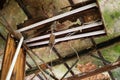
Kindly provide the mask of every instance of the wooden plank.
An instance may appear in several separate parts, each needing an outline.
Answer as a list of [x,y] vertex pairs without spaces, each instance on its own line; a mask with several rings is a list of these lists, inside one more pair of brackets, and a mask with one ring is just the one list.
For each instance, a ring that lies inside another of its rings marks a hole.
[[[16,44],[13,38],[9,35],[8,36],[6,47],[4,56],[2,65],[1,80],[5,80],[9,69],[14,55],[16,48]],[[19,52],[18,58],[13,71],[12,75],[11,80],[24,80],[25,72],[25,60],[26,56],[23,49],[21,47],[20,54]]]

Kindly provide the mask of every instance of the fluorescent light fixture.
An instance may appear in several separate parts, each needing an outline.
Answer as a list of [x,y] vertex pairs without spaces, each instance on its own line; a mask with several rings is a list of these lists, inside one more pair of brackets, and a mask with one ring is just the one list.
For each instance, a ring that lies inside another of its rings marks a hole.
[[[60,31],[53,34],[56,36],[68,33],[72,32],[86,29],[91,28],[102,25],[102,22],[94,22],[96,23],[92,23],[88,25],[83,25],[75,28],[69,29],[62,31]],[[40,36],[33,38],[25,40],[25,43],[31,42],[43,39],[51,37],[50,36],[50,34],[45,35],[41,36]]]
[[93,3],[88,5],[75,9],[70,11],[59,15],[53,17],[39,22],[33,24],[25,27],[17,30],[18,32],[22,32],[28,30],[29,30],[36,27],[41,25],[44,24],[57,20],[70,15],[77,13],[81,11],[83,11],[91,8],[97,6],[97,4],[95,3]]
[[[86,33],[75,35],[61,38],[55,39],[55,43],[61,42],[64,41],[76,39],[87,37],[92,36],[103,34],[105,33],[105,30],[100,30],[98,31],[97,31]],[[49,44],[49,40],[45,41],[39,42],[27,44],[29,48],[30,47],[43,45],[48,44]]]

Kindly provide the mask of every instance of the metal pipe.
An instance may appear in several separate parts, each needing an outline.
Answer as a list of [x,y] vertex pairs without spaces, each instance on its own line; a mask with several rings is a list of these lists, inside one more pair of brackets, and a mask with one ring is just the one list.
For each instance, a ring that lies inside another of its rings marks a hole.
[[97,6],[97,4],[96,3],[92,3],[92,4],[87,5],[76,9],[62,14],[58,15],[48,19],[35,23],[31,25],[25,27],[17,30],[18,32],[22,32],[28,30],[29,30],[38,26],[51,22],[62,18],[76,13],[89,9]]
[[[101,30],[97,31],[86,33],[76,35],[72,36],[65,37],[61,38],[55,39],[55,43],[62,42],[60,41],[65,41],[75,39],[86,37],[98,35],[106,33],[105,32],[105,30]],[[38,46],[48,44],[49,43],[48,39],[47,41],[45,41],[33,43],[28,44],[28,47]]]
[[12,73],[13,70],[16,62],[17,60],[17,58],[19,54],[20,49],[22,45],[24,38],[22,37],[21,36],[20,41],[18,45],[14,56],[11,64],[7,75],[6,80],[10,80]]
[[[75,28],[69,29],[62,31],[61,31],[54,33],[52,33],[56,36],[68,33],[72,32],[86,29],[91,28],[102,25],[102,22],[101,21],[99,22],[92,23],[88,25],[83,25]],[[40,36],[33,38],[25,40],[25,43],[32,42],[37,40],[46,39],[44,38],[49,38],[51,34],[47,34],[47,35]]]

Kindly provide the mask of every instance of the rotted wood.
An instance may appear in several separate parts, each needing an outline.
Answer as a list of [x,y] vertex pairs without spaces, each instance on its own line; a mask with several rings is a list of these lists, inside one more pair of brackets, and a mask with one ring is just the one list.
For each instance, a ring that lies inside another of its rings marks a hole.
[[[116,43],[120,42],[120,36],[118,36],[114,38],[100,43],[98,44],[96,44],[96,49],[94,46],[87,49],[82,50],[78,52],[79,57],[80,56],[87,55],[88,54],[89,56],[90,52],[91,52],[95,50],[100,50],[104,48],[108,47]],[[72,53],[74,54],[68,55],[62,58],[64,62],[63,62],[59,59],[53,60],[52,62],[52,66],[59,65],[74,58],[76,58],[76,53]],[[26,71],[26,75],[29,75],[39,70],[38,69],[37,67],[33,67],[33,68]],[[51,62],[46,62],[48,63],[44,64],[43,63],[44,67],[43,66],[44,70],[49,68],[46,66],[46,64],[51,65]],[[42,66],[41,64],[40,66]]]
[[63,80],[78,80],[86,78],[100,73],[112,70],[113,69],[120,67],[120,61],[113,63],[102,67],[88,72],[79,74],[71,77],[69,77]]
[[[25,21],[25,22],[18,25],[19,27],[20,26],[24,27],[32,24],[42,20],[47,19],[47,18],[42,19],[40,18],[31,18],[33,19],[29,19]],[[86,4],[82,3],[78,4],[78,7],[74,8],[75,9],[79,7],[80,7],[90,4],[94,2],[96,2],[96,0],[90,0],[86,1]],[[21,27],[17,28],[19,29]],[[81,6],[79,5],[82,4]],[[83,12],[84,12],[84,11],[83,10]],[[84,13],[83,14],[84,16]],[[64,21],[65,21],[65,20],[64,19]],[[61,22],[61,21],[60,20],[60,22]]]
[[[5,26],[6,28],[9,32],[10,33],[14,36],[15,39],[19,40],[22,36],[22,34],[18,32],[17,32],[14,30],[12,28],[6,20],[4,16],[1,14],[0,15],[2,15],[3,22],[6,23]],[[31,56],[31,58],[34,62],[36,65],[36,67],[37,65],[40,70],[42,74],[43,73],[41,69],[41,65],[39,68],[39,64],[38,66],[36,62],[30,54],[27,55]],[[23,44],[23,48],[29,53],[27,46],[24,42]],[[47,77],[45,75],[43,76]],[[46,79],[47,79],[48,78],[46,78]]]
[[[83,11],[73,14],[69,16],[67,16],[63,18],[56,20],[59,21],[61,23],[67,20],[74,21],[76,21],[79,17],[81,20],[82,24],[87,23],[93,21],[102,20],[101,17],[100,11],[99,8],[95,7],[97,8],[94,7],[94,8]],[[28,34],[30,30],[36,30],[34,35],[31,37],[34,37],[44,33],[44,34],[48,32],[50,28],[48,27],[53,23],[51,22],[55,22],[54,21],[44,24],[41,25],[35,28],[25,31],[23,31],[23,34],[29,36]],[[29,20],[22,24],[18,25],[19,26],[25,27],[26,26],[32,25],[32,24],[37,22],[42,20],[38,20],[41,18],[35,18],[37,19],[33,19]],[[89,3],[89,4],[93,2],[97,2],[95,0],[91,0],[88,2],[86,2],[86,4],[81,5],[84,6]],[[76,25],[72,26],[70,27],[76,27]],[[103,26],[104,28],[104,25]]]
[[[13,38],[12,38],[10,34],[9,33],[6,46],[5,53],[3,59],[2,65],[1,76],[1,80],[6,80],[6,77],[11,64],[12,60],[14,56],[14,54],[16,50],[16,44],[17,44]],[[25,67],[26,55],[24,49],[21,48],[20,53],[19,51],[19,55],[16,62],[13,72],[11,78],[11,80],[24,80],[25,74]]]

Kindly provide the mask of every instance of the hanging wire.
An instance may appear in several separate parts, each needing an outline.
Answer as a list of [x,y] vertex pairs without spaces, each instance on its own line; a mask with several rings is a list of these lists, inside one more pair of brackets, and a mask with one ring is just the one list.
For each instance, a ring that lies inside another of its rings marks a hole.
[[[53,33],[54,31],[54,29],[56,25],[56,20],[51,26],[51,32],[49,44],[50,49],[49,54],[49,59],[50,57],[52,54],[51,55],[52,51],[52,50],[55,44],[54,41],[55,41],[55,37]],[[45,63],[40,57],[39,58],[37,54],[36,54],[28,47],[29,50],[40,60],[44,63]],[[52,71],[52,66],[51,68],[52,64],[52,61],[51,64],[51,66],[48,65],[47,65],[50,71],[55,78],[55,75]],[[38,71],[33,77],[32,79],[39,73]],[[47,48],[46,52],[48,50]],[[50,74],[49,73],[49,75],[50,75]]]
[[73,51],[76,53],[78,60],[80,60],[79,54],[75,48],[73,47],[72,47],[71,43],[68,43]]
[[[51,57],[52,59],[52,53],[51,55],[54,45],[55,47],[55,39],[54,30],[56,26],[57,22],[56,20],[54,23],[53,21],[53,24],[51,26],[51,33],[49,43],[50,50],[49,53],[49,59]],[[52,71],[52,65],[53,65],[51,60],[51,68],[50,68],[53,75],[54,77],[55,75]]]
[[[39,57],[35,52],[28,47],[28,48],[39,60],[45,64],[46,64],[44,60]],[[54,74],[51,69],[51,67],[47,64],[48,69],[51,71],[52,75],[54,75]],[[35,77],[37,75],[36,73]]]
[[[43,60],[39,57],[38,56],[38,55],[33,52],[30,48],[28,48],[32,53],[44,63],[47,64],[43,61],[45,60]],[[38,67],[39,66],[38,68],[40,69],[41,68],[41,71],[45,78],[45,74],[43,74],[44,72],[41,67],[40,67],[34,59],[34,63],[35,61]],[[47,66],[48,68],[51,72],[54,77],[54,73],[52,71],[50,66],[48,64]],[[35,74],[31,79],[31,80],[40,73],[38,72],[40,71],[36,72]],[[29,55],[31,55],[30,53]]]
[[[78,60],[80,59],[79,55],[77,51],[74,47],[72,47],[71,43],[68,42],[68,44],[72,50],[76,53]],[[68,37],[74,35],[76,32],[72,32],[74,33],[69,33],[65,36]]]
[[47,80],[46,74],[45,76],[43,69],[42,71],[42,69],[38,64],[29,51],[29,50],[26,49],[26,50],[28,54],[31,58],[33,61],[37,66],[41,72],[42,74],[46,79]]

